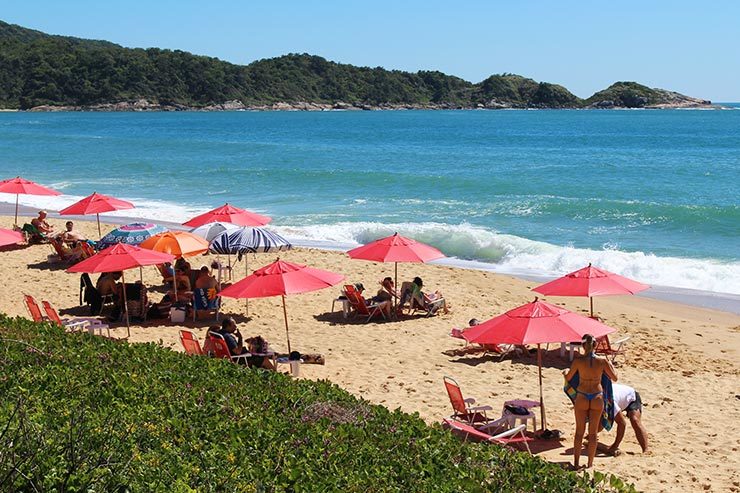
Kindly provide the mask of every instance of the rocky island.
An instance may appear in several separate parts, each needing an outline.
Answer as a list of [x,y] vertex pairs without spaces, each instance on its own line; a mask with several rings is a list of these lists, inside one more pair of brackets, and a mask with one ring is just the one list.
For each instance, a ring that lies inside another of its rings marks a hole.
[[584,100],[576,96],[563,86],[506,73],[493,75],[476,84],[436,71],[408,72],[341,64],[310,54],[293,54],[257,61],[245,66],[177,50],[126,48],[109,42],[51,35],[0,21],[0,109],[39,111],[235,111],[242,110],[275,111],[464,109],[552,109],[685,108],[712,107],[711,102],[662,89],[653,89],[634,82],[618,82]]

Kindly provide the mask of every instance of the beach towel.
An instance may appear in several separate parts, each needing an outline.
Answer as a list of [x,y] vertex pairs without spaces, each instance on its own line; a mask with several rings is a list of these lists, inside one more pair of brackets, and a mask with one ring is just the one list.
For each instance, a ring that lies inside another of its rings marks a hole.
[[[601,384],[603,391],[604,409],[601,418],[601,424],[604,430],[609,431],[612,427],[614,421],[615,409],[613,394],[612,383],[606,374],[602,372]],[[579,375],[577,371],[569,382],[566,380],[563,390],[574,404],[577,396],[577,390],[579,383]]]

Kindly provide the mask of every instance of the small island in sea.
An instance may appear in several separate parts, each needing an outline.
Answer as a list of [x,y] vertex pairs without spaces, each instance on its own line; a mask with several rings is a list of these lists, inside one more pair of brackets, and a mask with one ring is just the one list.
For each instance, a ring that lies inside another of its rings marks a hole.
[[492,75],[477,84],[437,71],[409,72],[336,63],[315,55],[293,54],[256,61],[245,66],[177,50],[126,48],[110,42],[52,35],[0,21],[0,109],[50,111],[302,110],[306,111],[402,109],[531,109],[712,108],[711,101],[687,96],[667,90],[650,88],[635,82],[617,82],[586,99],[579,98],[563,86],[508,73]]

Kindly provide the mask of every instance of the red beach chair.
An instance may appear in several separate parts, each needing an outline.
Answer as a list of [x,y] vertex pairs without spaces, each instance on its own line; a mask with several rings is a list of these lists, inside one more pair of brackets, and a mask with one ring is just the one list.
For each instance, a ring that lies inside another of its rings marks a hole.
[[192,331],[186,330],[180,330],[180,341],[187,354],[192,355],[204,355],[203,349],[201,347],[199,341],[197,337]]
[[41,312],[41,310],[36,300],[31,295],[24,294],[24,301],[31,317],[34,322],[41,322],[45,320]]
[[523,443],[528,453],[532,454],[527,442],[534,440],[524,434],[526,426],[522,424],[494,435],[491,435],[472,426],[455,420],[447,419],[443,419],[443,425],[462,436],[464,440],[470,439],[476,441],[492,443],[510,447],[512,444]]

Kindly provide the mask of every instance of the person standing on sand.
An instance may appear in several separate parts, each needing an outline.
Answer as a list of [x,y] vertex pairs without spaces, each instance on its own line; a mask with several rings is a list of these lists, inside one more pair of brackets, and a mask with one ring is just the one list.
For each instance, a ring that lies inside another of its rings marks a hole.
[[644,453],[648,453],[648,434],[641,420],[642,410],[642,403],[640,395],[635,389],[627,385],[614,383],[613,386],[613,394],[615,405],[615,421],[617,425],[616,437],[614,442],[606,451],[609,455],[616,456],[620,455],[619,446],[624,436],[626,428],[626,420],[622,412],[628,417],[637,439]]
[[570,382],[577,372],[579,377],[574,404],[576,427],[573,452],[574,458],[573,466],[576,470],[580,468],[579,464],[586,424],[588,420],[588,468],[592,468],[597,446],[597,438],[602,414],[604,410],[604,399],[601,381],[603,373],[613,382],[617,381],[618,377],[611,363],[605,358],[596,355],[594,351],[595,341],[593,335],[587,334],[582,337],[582,346],[585,354],[576,358],[573,362],[569,371],[564,373],[566,381]]

